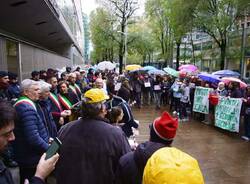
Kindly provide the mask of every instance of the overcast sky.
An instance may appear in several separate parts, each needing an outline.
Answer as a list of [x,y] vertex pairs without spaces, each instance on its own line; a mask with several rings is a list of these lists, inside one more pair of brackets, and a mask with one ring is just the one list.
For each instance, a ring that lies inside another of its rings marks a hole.
[[[83,12],[87,14],[88,15],[90,15],[90,12],[98,7],[98,4],[94,1],[96,0],[82,0],[82,8]],[[144,6],[145,0],[138,0],[140,5],[139,4],[140,9],[138,10],[137,10],[136,14],[141,15],[143,14],[144,10]]]

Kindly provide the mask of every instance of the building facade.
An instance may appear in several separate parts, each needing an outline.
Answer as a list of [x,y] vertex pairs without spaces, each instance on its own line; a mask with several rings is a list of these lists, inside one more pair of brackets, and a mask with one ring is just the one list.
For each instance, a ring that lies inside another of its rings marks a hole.
[[10,0],[0,1],[0,69],[19,74],[20,80],[30,77],[31,70],[46,70],[49,68],[60,69],[66,66],[80,65],[84,62],[82,49],[83,50],[82,42],[83,38],[83,26],[81,6],[81,0]]
[[84,48],[83,53],[84,51],[84,59],[88,64],[90,61],[90,34],[89,21],[88,16],[87,14],[83,14],[83,26],[84,34],[84,38],[83,42]]

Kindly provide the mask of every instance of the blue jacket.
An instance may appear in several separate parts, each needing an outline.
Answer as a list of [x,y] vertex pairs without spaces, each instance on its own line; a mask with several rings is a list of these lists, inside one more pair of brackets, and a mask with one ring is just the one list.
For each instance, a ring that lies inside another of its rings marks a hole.
[[45,127],[36,109],[29,104],[25,103],[21,103],[15,106],[15,107],[17,114],[18,117],[16,122],[15,123],[15,127],[14,131],[16,139],[15,138],[14,145],[14,156],[20,167],[32,167],[36,166],[42,154],[48,150],[49,144],[48,145],[49,137],[48,132]]
[[52,110],[50,101],[48,99],[46,100],[39,100],[38,104],[37,105],[37,110],[39,115],[43,122],[45,126],[48,131],[49,137],[53,138],[57,137],[57,129],[56,125],[52,116],[51,110]]

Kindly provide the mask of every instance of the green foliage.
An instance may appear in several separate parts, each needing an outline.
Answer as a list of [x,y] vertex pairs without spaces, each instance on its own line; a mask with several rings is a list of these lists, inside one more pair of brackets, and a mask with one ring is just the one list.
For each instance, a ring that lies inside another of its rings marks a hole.
[[106,11],[102,8],[99,8],[95,11],[91,12],[90,19],[91,41],[92,40],[94,50],[92,54],[92,59],[96,62],[98,62],[104,60],[113,60],[113,56],[112,53],[114,49],[115,43],[112,38],[113,34],[113,27],[112,16]]

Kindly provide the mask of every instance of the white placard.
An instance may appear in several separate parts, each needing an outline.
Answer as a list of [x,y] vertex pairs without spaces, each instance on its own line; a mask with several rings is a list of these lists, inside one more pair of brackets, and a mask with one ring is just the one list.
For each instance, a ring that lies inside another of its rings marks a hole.
[[145,82],[144,85],[146,88],[148,87],[152,87],[151,86],[150,82]]
[[117,83],[115,86],[115,91],[118,91],[121,87],[121,83]]
[[160,85],[154,85],[154,90],[161,90],[161,89]]

